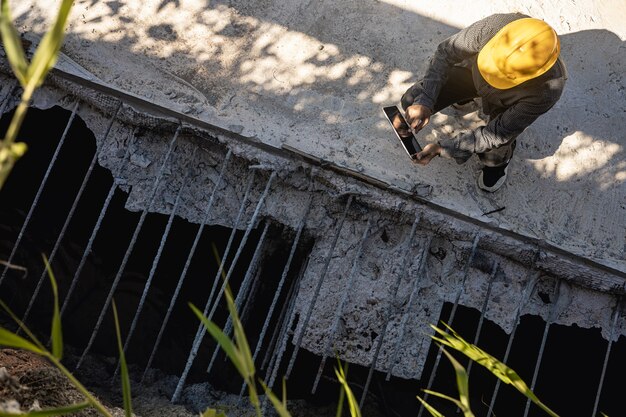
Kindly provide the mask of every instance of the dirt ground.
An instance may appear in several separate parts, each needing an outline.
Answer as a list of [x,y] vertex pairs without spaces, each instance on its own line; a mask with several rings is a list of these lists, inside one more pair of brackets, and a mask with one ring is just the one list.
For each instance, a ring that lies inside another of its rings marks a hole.
[[[59,370],[38,355],[22,350],[0,349],[0,412],[16,413],[64,406],[84,401],[84,397]],[[193,384],[186,388],[181,405],[170,404],[169,399],[176,385],[178,378],[155,371],[148,376],[148,380],[142,387],[131,380],[133,400],[133,414],[137,417],[197,417],[201,411],[209,407],[224,411],[229,417],[250,416],[255,413],[252,409],[238,403],[238,396],[217,391],[211,388],[209,384]],[[124,417],[123,402],[119,386],[111,381],[110,371],[115,365],[114,359],[91,356],[75,375],[102,403],[114,417]],[[288,407],[293,417],[334,416],[336,411],[334,407],[317,407],[299,400],[288,401]],[[94,409],[87,409],[73,415],[79,417],[93,417],[101,415]],[[70,352],[65,361],[70,370],[76,359]],[[375,411],[365,411],[364,415],[375,416],[379,414]],[[265,415],[271,415],[268,411]]]

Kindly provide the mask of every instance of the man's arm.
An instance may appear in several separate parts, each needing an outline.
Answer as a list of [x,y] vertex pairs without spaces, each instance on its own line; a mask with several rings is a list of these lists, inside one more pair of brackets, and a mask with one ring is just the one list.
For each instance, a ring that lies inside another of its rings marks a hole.
[[539,117],[550,109],[558,98],[543,102],[521,101],[510,107],[493,119],[485,126],[480,127],[468,133],[459,135],[451,141],[440,142],[441,150],[440,156],[453,158],[460,164],[466,162],[473,153],[483,153],[500,147],[510,143]]

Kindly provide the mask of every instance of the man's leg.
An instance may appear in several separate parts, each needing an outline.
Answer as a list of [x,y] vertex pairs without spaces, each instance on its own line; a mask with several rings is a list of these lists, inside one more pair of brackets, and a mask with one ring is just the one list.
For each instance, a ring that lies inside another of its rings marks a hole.
[[481,170],[477,179],[479,188],[480,188],[488,192],[495,192],[503,185],[506,179],[509,161],[511,159],[516,146],[516,142],[514,139],[511,143],[496,149],[483,153],[477,154],[484,166]]
[[[454,66],[449,71],[446,82],[442,87],[440,93],[433,110],[433,114],[455,103],[466,101],[477,97],[478,95],[473,83],[471,71],[467,68]],[[408,107],[413,104],[416,95],[415,86],[411,86],[404,94],[401,99],[401,104],[404,110]]]

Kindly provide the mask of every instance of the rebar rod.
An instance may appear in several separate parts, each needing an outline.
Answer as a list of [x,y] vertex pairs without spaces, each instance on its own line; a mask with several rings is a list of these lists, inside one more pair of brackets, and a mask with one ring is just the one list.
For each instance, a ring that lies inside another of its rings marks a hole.
[[[237,263],[238,259],[255,224],[258,216],[268,194],[273,181],[276,176],[276,172],[272,171],[262,195],[259,200],[245,232],[242,238],[237,251],[221,287],[220,291],[215,300],[213,307],[207,317],[207,312],[211,304],[211,298],[207,300],[203,314],[210,321],[219,303],[219,300],[223,293],[228,283]],[[184,369],[179,380],[171,400],[172,403],[176,403],[179,399],[187,377],[199,349],[205,333],[204,327],[201,323],[198,327],[195,338]]]
[[[290,290],[290,298],[289,305],[286,312],[286,319],[283,324],[279,338],[280,342],[278,346],[278,350],[272,353],[270,362],[267,369],[266,376],[267,381],[267,375],[270,375],[267,386],[271,389],[273,389],[282,360],[284,354],[286,350],[289,337],[296,315],[296,305],[298,290],[302,279],[307,270],[308,258],[307,258]],[[266,395],[263,400],[262,409],[264,413],[267,408],[268,402],[268,398]]]
[[225,156],[224,160],[220,169],[219,177],[216,181],[204,211],[204,216],[195,236],[194,241],[190,249],[187,259],[177,283],[177,285],[172,296],[165,316],[161,324],[161,326],[140,381],[142,385],[148,372],[160,344],[165,328],[167,325],[187,273],[188,269],[197,246],[212,209],[217,191],[220,189],[227,167],[232,156],[232,151],[229,149]]
[[[156,255],[153,259],[152,265],[141,296],[137,309],[135,313],[123,347],[123,352],[126,353],[135,330],[138,323],[139,317],[142,311],[155,274],[159,263],[175,217],[178,211],[180,205],[182,193],[187,186],[187,182],[191,174],[194,170],[193,163],[195,159],[195,155],[198,148],[194,147],[189,163],[189,168],[187,169],[177,193],[174,205],[170,214],[159,244]],[[112,379],[115,380],[120,368],[120,360],[119,358]]]
[[[555,294],[553,305],[550,310],[548,319],[545,324],[537,361],[535,366],[530,389],[533,393],[537,379],[549,331],[551,325],[556,319],[558,315],[558,310],[559,299],[561,294],[560,287],[562,283],[558,278],[555,282],[554,294]],[[524,414],[524,417],[527,417],[530,409],[531,402],[530,397],[526,402]]]
[[0,106],[0,116],[4,116],[5,112],[7,106],[10,101],[11,97],[13,97],[17,91],[17,83],[13,81],[9,82],[11,83],[7,83],[4,87],[3,85],[3,91],[5,87],[6,87],[8,91],[6,95],[4,96],[2,100],[2,104]]
[[[383,324],[383,333],[384,333],[391,316],[391,312],[394,301],[395,302],[402,280],[406,275],[408,271],[410,263],[409,258],[410,260],[409,254],[413,251],[411,251],[416,230],[421,218],[421,214],[419,211],[416,215],[412,225],[403,250],[404,255],[402,257],[402,268],[396,277],[396,280],[389,294],[389,302],[385,311],[385,321]],[[378,351],[382,345],[382,336],[377,343],[376,350]],[[376,352],[373,356],[377,356]],[[369,372],[368,374],[368,380],[369,378]]]
[[219,263],[217,271],[213,279],[213,283],[206,303],[210,304],[212,301],[220,281],[220,276],[224,274],[225,269],[230,251],[235,240],[236,235],[238,231],[240,222],[242,218],[246,208],[255,178],[256,170],[251,170],[241,204],[237,215],[233,223],[227,244],[221,259]]
[[334,341],[344,307],[347,301],[355,281],[355,278],[360,266],[360,260],[365,244],[370,232],[372,220],[369,217],[365,227],[352,263],[351,269],[341,298],[336,308],[332,323],[322,351],[322,356],[311,392],[314,395],[318,385],[326,363],[330,348]]
[[[220,275],[224,274],[225,266],[241,220],[243,216],[255,178],[256,171],[254,168],[249,175],[248,180],[238,213],[234,221],[229,238],[222,257],[219,262],[218,269],[214,278],[211,290],[207,300],[207,304],[211,302],[220,280]],[[242,302],[243,293],[247,290],[251,269],[249,267],[235,300],[235,304],[238,312]],[[206,372],[210,372],[216,357],[221,347],[216,346],[208,367]],[[229,315],[224,330],[225,334],[229,334],[232,324],[230,316]]]
[[343,213],[337,226],[335,235],[328,251],[322,271],[316,285],[311,302],[310,302],[301,326],[299,325],[300,329],[294,346],[294,350],[290,359],[285,376],[288,380],[293,367],[305,332],[322,285],[326,277],[334,250],[338,241],[346,218],[350,207],[354,199],[354,195],[350,194],[345,205]]
[[[289,315],[291,314],[291,309],[293,306],[294,301],[293,296],[295,292],[295,286],[293,283],[288,290],[287,297],[288,302],[283,303],[279,317],[279,321],[277,326],[275,326],[274,331],[260,367],[261,370],[270,369],[273,364],[274,355],[276,352],[278,340],[281,340],[284,333],[284,329],[287,324]],[[271,356],[272,360],[268,366],[268,362]]]
[[[488,281],[488,285],[482,307],[481,309],[479,321],[476,332],[473,342],[473,345],[477,346],[481,334],[484,321],[487,311],[491,293],[492,288],[495,277],[498,271],[499,265],[499,261],[494,261],[492,266],[492,270]],[[467,374],[469,378],[474,361],[470,359],[467,368]]]
[[155,199],[159,185],[166,167],[168,164],[170,156],[173,150],[181,129],[180,123],[172,139],[164,156],[153,184],[148,204],[146,205],[136,226],[125,254],[111,287],[93,330],[90,339],[81,356],[76,366],[76,370],[80,367],[84,359],[89,352],[94,342],[107,310],[111,302],[127,263],[133,250],[139,234],[141,230],[146,217],[148,213],[151,209]]
[[621,304],[621,296],[617,296],[616,303],[614,311],[609,334],[609,338],[603,364],[600,378],[594,404],[593,410],[591,416],[595,417],[597,412],[602,391],[609,359],[613,342],[615,329],[620,310]]
[[311,195],[299,224],[287,261],[285,265],[271,304],[256,346],[253,356],[253,361],[255,360],[260,350],[276,306],[284,285],[301,236],[303,230],[305,226],[312,204],[313,199]]
[[[502,362],[506,364],[509,356],[520,319],[522,309],[529,300],[532,295],[536,283],[541,272],[536,272],[529,279],[521,295],[515,314],[512,331],[508,338],[508,342]],[[497,379],[491,399],[487,415],[488,417],[492,414],[501,383],[501,379]],[[531,273],[532,269],[528,271]]]
[[[255,249],[252,259],[249,264],[248,268],[234,301],[238,314],[241,310],[240,309],[241,305],[246,299],[252,278],[255,274],[255,270],[257,269],[266,235],[270,225],[271,224],[266,221],[260,238]],[[218,344],[214,350],[214,351],[206,371],[208,374],[210,371],[221,348]],[[229,315],[223,331],[225,335],[229,336],[233,326],[232,317]],[[239,318],[243,320],[243,314],[241,314]]]
[[[91,177],[93,170],[95,166],[102,147],[98,148],[96,142],[96,150],[77,193],[60,232],[57,238],[53,248],[48,258],[49,265],[52,265],[54,259],[71,221],[80,200],[88,182]],[[47,275],[47,269],[44,267],[34,291],[22,319],[22,322],[26,322],[31,309],[43,283],[44,279]],[[110,119],[101,143],[103,143],[107,140],[108,136],[121,107],[122,103],[120,101],[115,112]]]
[[74,105],[70,116],[66,125],[63,133],[59,141],[41,182],[25,219],[9,257],[4,264],[2,275],[0,277],[0,287],[11,264],[23,237],[26,229],[29,224],[34,211],[37,206],[53,167],[54,167],[61,149],[62,148],[79,106],[79,100]]
[[[470,254],[464,268],[462,278],[457,289],[453,306],[447,324],[452,325],[461,296],[464,291],[466,281],[468,276],[469,268],[475,256],[481,236],[479,232],[474,237]],[[426,391],[431,389],[438,370],[438,366],[442,356],[443,351],[443,347],[439,346],[432,370],[431,371],[427,384]],[[421,403],[417,417],[421,417],[425,407]],[[428,392],[424,392],[423,399],[425,402],[429,396]],[[448,330],[446,327],[445,331],[447,334]]]
[[[412,290],[408,300],[406,310],[402,316],[398,340],[395,347],[393,354],[389,363],[389,368],[387,373],[386,380],[389,381],[391,375],[396,363],[398,354],[399,354],[401,345],[404,340],[405,330],[406,324],[410,315],[411,309],[413,304],[413,300],[417,297],[417,294],[419,290],[419,283],[423,274],[421,274],[414,282]],[[429,248],[432,240],[429,238],[426,243],[425,248]],[[422,269],[425,267],[421,264]]]
[[[266,233],[270,222],[266,222],[264,230],[262,236],[262,240],[260,240],[258,245],[253,256],[253,259],[248,269],[251,276],[253,270],[257,268],[260,260],[261,250],[263,242]],[[256,279],[253,287],[250,292],[250,296],[254,297],[255,293],[258,289],[260,281]],[[250,303],[246,303],[246,307],[242,313],[241,318],[242,322],[244,321],[244,317],[248,310]],[[244,389],[245,389],[245,381],[242,385],[239,395],[239,400],[240,400]],[[254,363],[256,358],[257,357],[253,356],[252,361]],[[259,338],[259,343],[261,343],[261,338]],[[232,323],[232,317],[231,320]]]
[[114,194],[117,188],[118,182],[118,177],[120,176],[123,169],[128,161],[131,147],[135,139],[134,132],[125,150],[122,160],[113,176],[113,180],[107,195],[101,209],[97,220],[95,224],[78,266],[75,272],[59,313],[63,316],[68,305],[83,268],[90,253],[97,234],[100,229],[103,219],[107,211]]
[[[362,408],[364,404],[371,381],[384,340],[389,323],[391,318],[393,306],[397,297],[397,293],[402,279],[398,279],[394,288],[392,297],[390,299],[385,312],[385,320],[383,324],[381,333],[378,337],[377,343],[372,361],[359,403],[359,407]],[[424,274],[427,261],[427,256],[432,237],[429,236],[423,246],[419,261],[417,282],[419,282]],[[402,273],[399,277],[406,275],[410,262],[405,262]],[[410,250],[406,251],[405,259],[407,259],[410,252]]]

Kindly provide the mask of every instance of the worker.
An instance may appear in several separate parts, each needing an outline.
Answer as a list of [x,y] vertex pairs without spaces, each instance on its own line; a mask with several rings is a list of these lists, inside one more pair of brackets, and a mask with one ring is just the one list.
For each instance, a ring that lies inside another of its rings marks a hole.
[[460,134],[455,137],[426,145],[413,159],[417,164],[426,165],[436,156],[452,158],[459,164],[464,163],[475,153],[483,165],[478,174],[477,182],[480,189],[489,192],[495,192],[505,183],[508,165],[516,145],[516,138],[540,116],[548,111],[560,98],[568,74],[559,55],[560,43],[556,32],[544,21],[518,13],[492,15],[478,21],[448,38],[439,44],[422,79],[409,88],[400,100],[407,122],[415,133],[428,124],[431,115],[451,105],[466,103],[480,97],[484,113],[490,117],[488,123],[469,132]]

